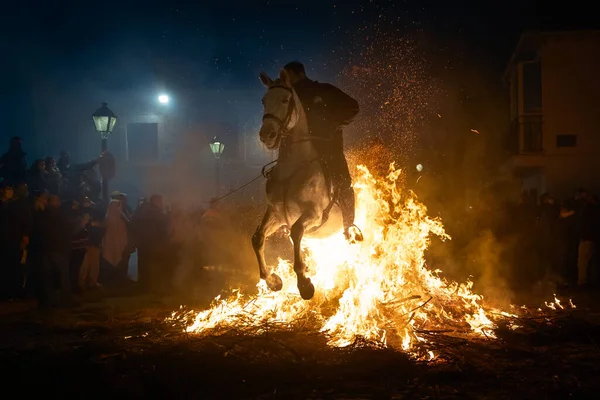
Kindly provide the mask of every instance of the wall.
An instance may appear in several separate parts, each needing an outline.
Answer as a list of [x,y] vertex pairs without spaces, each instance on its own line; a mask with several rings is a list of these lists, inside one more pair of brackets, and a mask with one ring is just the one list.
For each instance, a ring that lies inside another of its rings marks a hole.
[[[546,34],[539,51],[541,62],[542,84],[543,140],[543,154],[540,158],[541,175],[532,169],[528,178],[522,179],[523,189],[537,188],[539,194],[547,191],[560,200],[572,196],[574,190],[581,187],[600,194],[600,150],[600,32],[564,32],[550,35]],[[557,147],[556,139],[557,135],[577,135],[577,143],[575,147]],[[514,92],[514,79],[511,79],[511,121],[514,117],[515,99]]]
[[[568,39],[550,39],[543,45],[540,53],[542,61],[543,109],[544,115],[544,146],[545,154],[549,156],[590,155],[600,155],[600,81],[599,77],[600,65],[600,35],[583,35],[569,35]],[[572,148],[556,148],[556,135],[573,134],[577,135],[577,146]]]
[[[600,194],[599,175],[600,165],[600,80],[598,76],[600,69],[600,34],[570,34],[567,38],[549,38],[541,48],[543,97],[544,128],[545,172],[549,192],[561,199],[570,196],[576,188],[583,187]],[[556,147],[556,136],[565,134],[578,136],[576,147]]]

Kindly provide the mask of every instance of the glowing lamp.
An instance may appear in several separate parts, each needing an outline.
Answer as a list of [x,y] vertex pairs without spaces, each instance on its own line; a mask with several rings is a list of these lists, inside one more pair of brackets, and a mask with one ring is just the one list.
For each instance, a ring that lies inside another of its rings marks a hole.
[[162,94],[158,96],[158,101],[162,104],[167,104],[169,101],[169,96],[165,94]]
[[210,147],[211,151],[215,157],[215,158],[219,159],[222,154],[224,150],[225,145],[222,143],[218,141],[216,137],[215,136],[210,144]]
[[107,106],[107,102],[103,102],[100,108],[95,111],[92,116],[94,123],[96,131],[101,135],[102,139],[107,139],[111,134],[116,123],[117,117]]

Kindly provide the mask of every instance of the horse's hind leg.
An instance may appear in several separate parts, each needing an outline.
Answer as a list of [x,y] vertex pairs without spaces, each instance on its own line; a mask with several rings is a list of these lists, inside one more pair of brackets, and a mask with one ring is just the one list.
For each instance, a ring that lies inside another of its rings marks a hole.
[[298,283],[298,287],[301,297],[305,300],[309,300],[314,296],[315,290],[314,286],[311,281],[306,275],[306,266],[305,266],[301,251],[301,243],[305,230],[309,223],[313,222],[315,218],[312,212],[306,212],[294,223],[291,229],[291,236],[294,246],[294,271],[296,272]]
[[270,290],[277,291],[282,290],[282,280],[278,275],[272,274],[265,261],[264,252],[265,240],[279,228],[281,224],[278,222],[276,217],[272,208],[268,207],[259,226],[257,228],[252,238],[252,243],[259,265],[260,278],[265,280]]

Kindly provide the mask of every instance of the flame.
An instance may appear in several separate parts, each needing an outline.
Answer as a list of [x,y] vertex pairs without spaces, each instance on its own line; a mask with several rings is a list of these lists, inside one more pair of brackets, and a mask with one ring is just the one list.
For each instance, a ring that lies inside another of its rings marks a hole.
[[[473,282],[458,283],[447,280],[426,267],[424,255],[433,234],[443,240],[450,239],[439,219],[427,217],[425,206],[418,201],[412,192],[400,190],[397,184],[401,171],[392,164],[387,179],[376,179],[365,166],[359,166],[354,185],[357,197],[356,222],[363,230],[364,242],[352,245],[348,244],[341,233],[325,239],[304,239],[303,244],[306,264],[317,293],[311,301],[300,299],[292,266],[288,260],[280,260],[274,271],[282,278],[284,285],[281,291],[271,293],[262,279],[257,285],[259,293],[255,296],[245,296],[237,289],[228,298],[217,297],[210,308],[201,312],[181,310],[173,313],[171,320],[184,321],[190,334],[246,328],[259,335],[274,324],[292,329],[312,327],[326,334],[331,346],[341,347],[350,345],[361,339],[380,343],[417,354],[417,344],[426,342],[423,331],[442,330],[494,339],[495,325],[490,316],[495,313],[500,319],[517,316],[486,307],[481,296],[472,292]],[[429,349],[420,352],[420,357],[430,360],[436,356]],[[556,298],[552,304],[561,305]]]

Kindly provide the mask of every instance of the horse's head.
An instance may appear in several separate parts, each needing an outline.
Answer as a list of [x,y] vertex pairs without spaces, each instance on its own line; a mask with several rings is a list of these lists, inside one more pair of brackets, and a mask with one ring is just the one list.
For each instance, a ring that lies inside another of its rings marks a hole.
[[298,119],[295,111],[294,96],[289,75],[283,68],[278,79],[273,80],[261,71],[260,78],[261,82],[267,87],[267,91],[263,97],[262,102],[264,107],[264,111],[260,131],[260,139],[265,145],[270,150],[278,148],[285,133],[293,128]]

